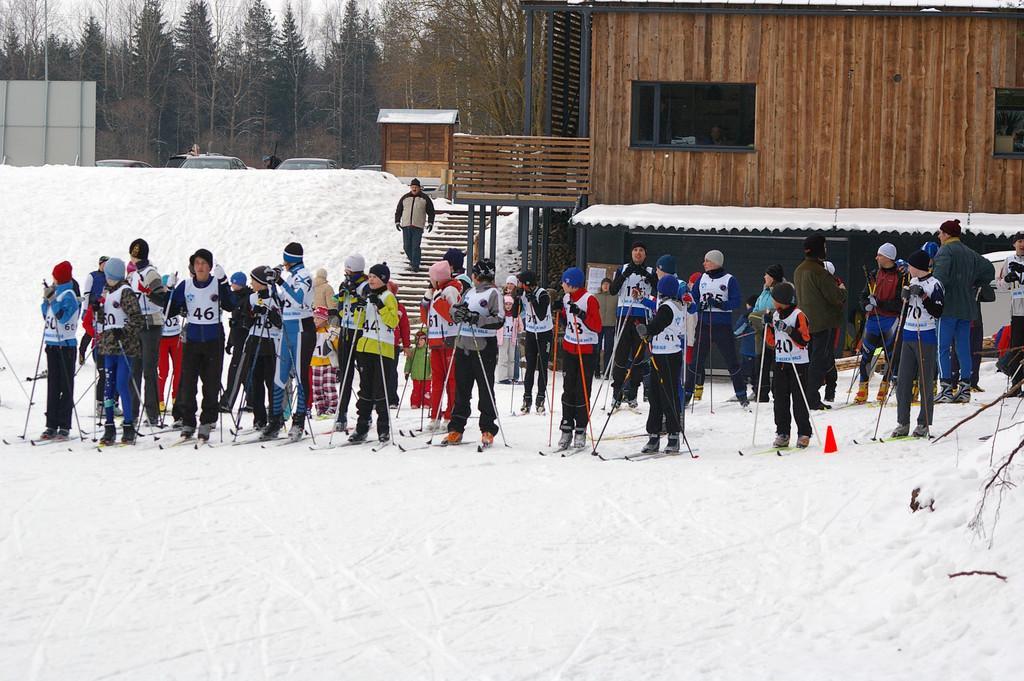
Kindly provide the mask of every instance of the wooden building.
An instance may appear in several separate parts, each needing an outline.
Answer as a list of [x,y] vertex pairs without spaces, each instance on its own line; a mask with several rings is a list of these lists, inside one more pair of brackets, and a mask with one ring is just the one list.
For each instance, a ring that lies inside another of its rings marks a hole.
[[426,189],[434,189],[444,184],[452,165],[453,153],[452,140],[459,122],[458,110],[400,109],[380,109],[377,121],[381,129],[381,170],[407,181],[417,177]]

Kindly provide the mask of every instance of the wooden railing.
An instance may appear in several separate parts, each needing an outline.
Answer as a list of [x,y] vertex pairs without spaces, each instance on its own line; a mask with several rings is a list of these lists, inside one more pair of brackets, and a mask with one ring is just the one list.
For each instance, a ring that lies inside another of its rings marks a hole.
[[454,139],[453,178],[454,200],[469,202],[478,201],[546,205],[573,205],[580,195],[589,193],[590,139],[585,138],[514,136],[488,136],[456,135]]

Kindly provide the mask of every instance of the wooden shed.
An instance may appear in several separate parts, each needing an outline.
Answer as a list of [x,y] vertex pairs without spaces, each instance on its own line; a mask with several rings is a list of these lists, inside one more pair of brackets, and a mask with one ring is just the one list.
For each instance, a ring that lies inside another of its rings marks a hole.
[[418,177],[426,190],[437,188],[443,184],[452,163],[453,145],[452,140],[459,122],[458,110],[410,109],[380,109],[377,121],[381,128],[382,142],[382,153],[381,170],[406,181]]

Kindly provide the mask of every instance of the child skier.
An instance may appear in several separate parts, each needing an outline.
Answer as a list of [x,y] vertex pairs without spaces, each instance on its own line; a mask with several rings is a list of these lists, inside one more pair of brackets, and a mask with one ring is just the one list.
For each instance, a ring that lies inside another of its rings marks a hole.
[[395,358],[395,339],[394,330],[398,323],[397,298],[386,288],[390,277],[390,271],[386,264],[375,264],[370,268],[367,280],[355,293],[359,300],[355,305],[356,320],[361,323],[361,334],[357,343],[355,360],[359,374],[360,384],[357,399],[357,421],[355,430],[349,438],[349,442],[361,442],[366,441],[373,411],[376,410],[378,441],[383,442],[390,440],[390,423],[383,362],[384,357]]
[[355,348],[361,333],[360,323],[356,321],[356,311],[362,307],[356,292],[367,279],[364,273],[365,259],[361,254],[353,254],[346,257],[344,261],[345,277],[338,290],[338,313],[341,330],[338,350],[341,384],[337,417],[334,426],[334,432],[348,432],[347,417],[349,404],[353,390],[355,371]]
[[756,356],[755,343],[756,332],[749,319],[758,296],[752,294],[745,303],[746,310],[735,326],[733,333],[738,342],[741,362],[741,371],[745,384],[749,383],[754,389],[756,394],[756,384],[754,380],[754,364]]
[[794,305],[795,289],[789,282],[782,281],[776,284],[771,291],[775,310],[765,313],[766,343],[775,349],[775,362],[773,378],[774,413],[777,433],[772,447],[789,447],[791,420],[790,406],[792,402],[792,415],[797,425],[797,448],[807,448],[812,432],[805,392],[807,384],[810,334],[807,317]]
[[644,453],[656,453],[660,447],[660,432],[667,432],[668,438],[665,452],[679,453],[681,425],[678,387],[680,376],[685,335],[687,311],[684,305],[677,297],[680,289],[678,278],[671,274],[666,274],[659,279],[657,287],[658,302],[655,314],[648,324],[637,327],[652,356],[652,370],[650,392],[650,409],[647,422],[648,443],[640,450]]
[[[427,344],[429,348],[430,376],[431,380],[430,395],[430,424],[427,429],[434,433],[443,427],[442,418],[450,422],[455,400],[454,346],[460,330],[452,316],[453,310],[460,302],[460,287],[452,278],[451,265],[444,259],[429,267],[429,278],[433,288],[424,316],[427,327]],[[445,403],[445,410],[441,411],[442,399]]]
[[316,328],[316,342],[311,360],[313,401],[317,414],[317,418],[328,418],[335,416],[338,400],[337,388],[338,376],[338,360],[337,356],[338,334],[337,328],[329,323],[330,313],[326,307],[318,307],[313,310],[313,317]]
[[472,277],[473,287],[466,291],[461,302],[453,308],[453,319],[461,325],[455,348],[454,368],[456,388],[455,405],[448,428],[448,435],[443,444],[448,445],[460,444],[470,413],[470,404],[474,383],[478,391],[479,426],[481,433],[481,447],[489,447],[498,431],[496,406],[493,399],[494,374],[497,357],[497,331],[504,322],[498,289],[494,285],[494,265],[488,260],[480,260],[473,266]]
[[253,428],[258,431],[265,429],[268,423],[268,397],[272,398],[277,357],[281,341],[281,331],[283,324],[274,285],[277,273],[269,267],[259,265],[250,272],[252,293],[247,298],[240,302],[251,320],[242,371],[247,398],[254,417]]
[[526,364],[523,380],[524,394],[520,413],[528,414],[533,404],[532,395],[536,372],[536,413],[541,414],[545,413],[545,399],[549,360],[553,342],[553,321],[550,313],[551,301],[547,290],[538,286],[536,273],[524,270],[518,277],[522,290],[519,307],[521,313]]
[[901,380],[896,384],[898,424],[891,437],[903,437],[909,434],[910,412],[914,380],[918,380],[921,403],[917,424],[912,433],[912,437],[928,437],[933,418],[934,397],[933,386],[937,354],[937,319],[942,315],[944,294],[942,284],[929,273],[929,255],[920,249],[908,257],[910,284],[902,290],[902,297],[906,302],[906,315],[903,327],[902,349],[899,361]]
[[514,312],[514,297],[506,293],[503,297],[504,309],[504,322],[500,333],[497,338],[499,349],[499,365],[501,369],[501,378],[498,383],[505,384],[512,384],[516,379],[517,370],[518,344],[522,324],[521,320]]
[[[166,386],[169,375],[171,379],[170,394],[172,402],[176,403],[181,376],[182,352],[182,344],[181,337],[182,325],[180,316],[167,314],[164,321],[158,356],[158,387],[160,395],[159,410],[162,415],[166,410]],[[178,410],[172,405],[172,428],[178,429],[183,425]],[[177,285],[177,281],[171,281],[170,275],[163,275],[162,279],[165,287],[171,290]]]
[[412,351],[407,357],[404,370],[405,375],[412,378],[413,386],[410,405],[414,409],[421,408],[430,404],[431,376],[431,364],[428,357],[427,336],[426,331],[422,328],[415,333],[414,341],[415,345]]
[[[585,275],[579,268],[571,267],[564,271],[561,280],[564,295],[554,306],[563,312],[566,323],[562,346],[566,354],[563,369],[562,417],[560,425],[561,434],[558,449],[586,447],[586,428],[589,421],[589,397],[592,393],[592,380],[597,364],[602,323],[598,299],[585,289]],[[641,331],[642,324],[636,328]]]
[[101,446],[115,443],[114,407],[119,397],[123,416],[122,443],[130,444],[135,442],[136,436],[134,416],[137,399],[132,381],[132,362],[139,361],[141,350],[139,332],[144,324],[137,297],[126,280],[126,265],[120,258],[111,258],[106,263],[104,274],[107,282],[102,295],[98,302],[102,324],[99,339],[98,350],[104,361],[105,383],[104,403],[105,415],[104,433],[100,441]]
[[[187,320],[183,349],[182,374],[179,391],[178,414],[183,421],[181,437],[186,440],[196,435],[200,440],[208,441],[216,422],[219,411],[219,398],[224,352],[224,332],[220,320],[221,312],[234,310],[236,303],[223,267],[213,264],[213,256],[209,250],[200,248],[190,258],[190,269],[194,275],[177,284],[171,297],[169,315],[183,314]],[[201,378],[203,385],[202,405],[197,434],[196,421],[198,383]]]
[[269,439],[276,437],[285,423],[283,422],[285,387],[293,374],[297,388],[291,426],[288,432],[288,439],[294,442],[302,438],[310,393],[309,368],[316,339],[316,332],[312,317],[312,280],[304,264],[304,251],[301,244],[292,241],[284,248],[282,270],[276,285],[280,300],[283,323],[282,341],[278,356],[273,402],[273,413],[263,436]]
[[40,439],[67,440],[71,426],[77,338],[76,339],[80,305],[75,293],[72,278],[72,266],[67,260],[55,265],[52,272],[54,283],[44,288],[41,310],[45,323],[44,338],[47,362],[47,392],[46,425]]

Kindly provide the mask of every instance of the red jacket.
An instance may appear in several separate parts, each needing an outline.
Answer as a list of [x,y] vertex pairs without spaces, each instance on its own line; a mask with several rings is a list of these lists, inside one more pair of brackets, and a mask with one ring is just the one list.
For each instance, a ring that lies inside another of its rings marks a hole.
[[399,324],[394,328],[395,338],[395,344],[396,348],[406,348],[410,347],[410,325],[406,308],[403,304],[399,302],[398,306]]
[[[600,304],[595,295],[589,297],[583,321],[584,325],[592,331],[600,334],[602,330],[602,319],[600,313]],[[593,354],[597,344],[588,344],[578,345],[567,341],[563,335],[563,349],[570,354]],[[582,288],[568,295],[571,302],[578,302],[587,291]],[[567,310],[563,309],[562,316],[567,319]]]

